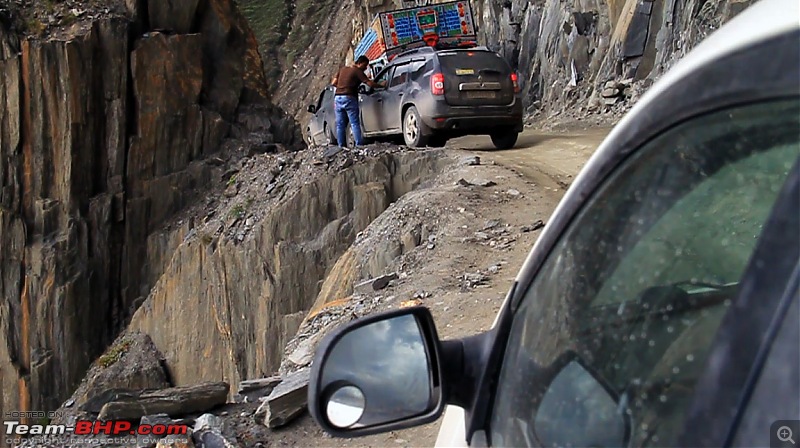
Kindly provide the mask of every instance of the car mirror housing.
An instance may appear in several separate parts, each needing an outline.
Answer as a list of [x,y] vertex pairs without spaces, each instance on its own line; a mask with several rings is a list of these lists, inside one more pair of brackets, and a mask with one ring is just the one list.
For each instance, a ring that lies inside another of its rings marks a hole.
[[358,90],[360,94],[364,94],[368,95],[374,92],[374,89],[373,89],[366,84],[361,84]]
[[311,373],[308,396],[309,411],[321,428],[336,437],[354,437],[401,429],[432,422],[442,414],[445,405],[444,376],[441,366],[440,343],[430,311],[422,306],[383,313],[357,320],[336,330],[324,339],[317,350]]
[[310,113],[316,113],[316,107],[314,105],[310,105],[307,107],[307,111]]

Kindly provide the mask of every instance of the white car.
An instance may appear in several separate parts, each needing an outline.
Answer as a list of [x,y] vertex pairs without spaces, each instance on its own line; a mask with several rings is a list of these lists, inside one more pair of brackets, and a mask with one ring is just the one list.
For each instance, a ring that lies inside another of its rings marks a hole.
[[343,326],[325,339],[316,352],[309,389],[309,411],[321,427],[334,436],[355,437],[433,422],[446,410],[437,446],[796,446],[800,435],[800,151],[800,7],[797,1],[762,0],[744,11],[701,44],[654,85],[597,150],[561,201],[518,275],[491,330],[462,340],[439,341],[430,311],[420,307],[373,315]]

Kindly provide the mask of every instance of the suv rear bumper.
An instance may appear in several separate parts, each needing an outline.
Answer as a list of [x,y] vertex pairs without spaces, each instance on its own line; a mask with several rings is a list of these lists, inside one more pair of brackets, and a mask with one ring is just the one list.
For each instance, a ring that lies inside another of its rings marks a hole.
[[517,132],[521,132],[523,128],[522,116],[514,116],[502,115],[498,116],[488,115],[482,115],[480,116],[461,116],[449,117],[423,118],[423,120],[428,127],[435,130],[447,130],[465,134],[487,134],[498,128],[503,128],[514,127]]
[[512,127],[518,132],[523,131],[523,118],[521,101],[517,100],[510,106],[490,106],[468,107],[450,106],[443,102],[437,101],[430,113],[421,112],[422,121],[432,130],[449,131],[465,135],[474,134],[487,134],[496,129]]

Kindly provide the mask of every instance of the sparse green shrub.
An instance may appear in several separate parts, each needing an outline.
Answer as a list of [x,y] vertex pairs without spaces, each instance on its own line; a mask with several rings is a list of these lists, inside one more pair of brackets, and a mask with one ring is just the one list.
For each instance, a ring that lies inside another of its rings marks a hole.
[[236,217],[237,218],[241,219],[245,214],[245,210],[242,204],[238,204],[231,208],[231,209],[229,213],[229,217],[232,218]]
[[41,21],[35,18],[29,18],[24,22],[25,32],[35,35],[41,35],[45,31],[46,27]]
[[103,355],[98,359],[98,363],[101,367],[106,368],[112,365],[118,361],[122,356],[130,347],[131,341],[127,339],[123,339],[121,342],[112,347]]
[[61,23],[66,26],[70,25],[76,22],[77,20],[77,16],[76,16],[71,12],[67,12],[62,19]]

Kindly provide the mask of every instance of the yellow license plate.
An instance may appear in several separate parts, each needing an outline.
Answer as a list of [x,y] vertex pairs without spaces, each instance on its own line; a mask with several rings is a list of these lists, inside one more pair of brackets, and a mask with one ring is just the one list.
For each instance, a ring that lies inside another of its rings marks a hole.
[[459,75],[470,75],[474,74],[474,69],[456,69],[456,74]]
[[465,92],[467,93],[467,98],[474,99],[491,99],[496,98],[496,94],[495,92],[487,91],[473,91],[469,92]]

